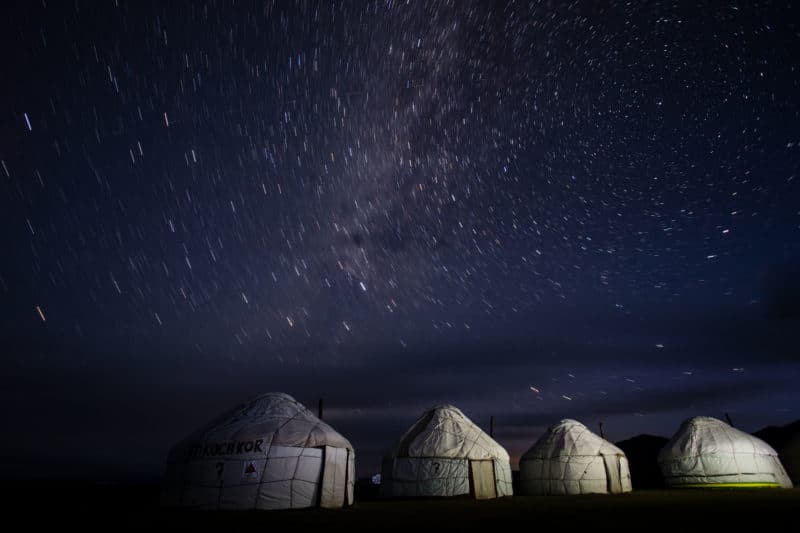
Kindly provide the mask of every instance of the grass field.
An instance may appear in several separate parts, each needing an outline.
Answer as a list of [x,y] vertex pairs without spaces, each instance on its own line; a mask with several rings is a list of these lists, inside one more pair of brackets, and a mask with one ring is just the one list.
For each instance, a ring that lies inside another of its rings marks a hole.
[[792,529],[800,506],[800,489],[644,491],[618,496],[592,495],[572,497],[534,497],[518,496],[488,501],[477,501],[465,498],[385,501],[379,500],[357,502],[353,507],[341,510],[306,510],[262,512],[205,512],[161,508],[158,504],[158,488],[150,486],[109,486],[55,484],[49,487],[32,485],[3,488],[6,511],[22,516],[26,526],[37,528],[44,526],[63,528],[69,524],[85,529],[113,530],[184,530],[224,532],[233,531],[274,531],[277,526],[295,531],[318,530],[334,531],[387,530],[425,531],[431,528],[442,528],[449,531],[486,530],[516,523],[533,530],[549,526],[565,528],[588,527],[620,531],[660,531],[668,527],[680,531],[711,527],[741,528],[753,523],[762,528]]

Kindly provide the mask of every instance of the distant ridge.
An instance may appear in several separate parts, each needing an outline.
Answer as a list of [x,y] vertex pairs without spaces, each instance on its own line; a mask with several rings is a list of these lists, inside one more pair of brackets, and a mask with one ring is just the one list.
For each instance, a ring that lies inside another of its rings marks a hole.
[[658,489],[664,487],[663,479],[657,461],[657,457],[659,452],[670,439],[666,437],[642,434],[616,443],[614,444],[624,451],[629,463],[632,485],[634,490],[647,489]]
[[753,433],[753,435],[763,440],[773,448],[780,453],[792,437],[800,432],[800,419],[783,426],[768,426],[760,430]]

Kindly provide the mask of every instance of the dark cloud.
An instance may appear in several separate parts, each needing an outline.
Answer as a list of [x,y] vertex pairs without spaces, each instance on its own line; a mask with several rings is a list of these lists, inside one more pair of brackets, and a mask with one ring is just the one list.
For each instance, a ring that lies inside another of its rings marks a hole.
[[701,385],[689,385],[667,389],[655,389],[638,391],[600,401],[579,403],[546,413],[502,415],[498,416],[498,422],[511,431],[517,428],[521,429],[551,425],[564,418],[580,419],[584,417],[599,418],[631,413],[648,414],[681,411],[693,411],[699,415],[704,413],[704,409],[711,408],[716,416],[723,416],[718,407],[731,400],[741,402],[779,388],[786,387],[787,383],[780,386],[760,380],[750,380],[742,382]]
[[[357,446],[360,473],[376,469],[381,456],[425,408],[442,403],[456,404],[488,431],[488,415],[495,415],[499,437],[513,447],[531,440],[541,429],[564,417],[599,421],[610,417],[667,413],[717,414],[728,405],[752,402],[770,392],[793,390],[792,382],[730,373],[697,383],[680,379],[680,367],[672,367],[672,378],[665,381],[662,361],[621,362],[609,369],[606,360],[582,360],[571,378],[561,366],[510,352],[481,346],[452,353],[437,351],[426,355],[437,364],[427,364],[421,354],[366,359],[359,363],[346,356],[347,363],[335,364],[323,356],[316,364],[307,359],[279,364],[274,362],[216,365],[212,359],[203,363],[188,358],[135,367],[111,361],[102,369],[94,362],[86,367],[52,367],[32,362],[7,377],[0,391],[6,425],[15,429],[15,439],[4,441],[2,453],[8,457],[28,457],[33,454],[57,469],[111,476],[136,471],[157,477],[168,448],[213,417],[253,395],[272,390],[289,392],[315,411],[318,398],[325,399],[325,418]],[[533,383],[543,390],[544,403],[528,388]],[[48,470],[30,465],[27,472],[40,474]],[[6,473],[20,470],[11,464]],[[627,375],[637,377],[629,382],[622,378]]]

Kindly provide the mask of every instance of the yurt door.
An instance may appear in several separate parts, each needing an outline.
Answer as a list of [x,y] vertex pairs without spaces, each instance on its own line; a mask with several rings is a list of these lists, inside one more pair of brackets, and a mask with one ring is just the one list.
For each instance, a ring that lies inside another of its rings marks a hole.
[[346,499],[346,505],[352,505],[354,502],[354,483],[355,479],[354,460],[354,451],[346,450],[347,458]]
[[348,458],[346,449],[325,446],[324,451],[324,462],[320,502],[320,507],[327,508],[341,508],[344,504],[346,491]]
[[610,494],[618,494],[622,492],[621,477],[621,467],[619,459],[616,455],[603,455],[607,479],[607,489]]
[[491,460],[475,460],[470,462],[470,479],[473,490],[473,494],[476,499],[487,499],[496,498],[496,487],[494,469],[494,462]]

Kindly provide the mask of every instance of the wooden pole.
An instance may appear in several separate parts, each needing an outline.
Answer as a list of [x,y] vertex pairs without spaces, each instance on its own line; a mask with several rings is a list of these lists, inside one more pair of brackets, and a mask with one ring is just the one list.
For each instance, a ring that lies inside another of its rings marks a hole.
[[321,398],[319,399],[318,408],[318,417],[321,421],[323,418],[323,399]]
[[603,422],[599,422],[599,426],[600,434],[601,438],[605,438],[604,435],[603,426]]
[[492,437],[493,437],[494,427],[494,417],[492,416],[490,416],[490,421],[489,436]]
[[735,426],[731,418],[728,413],[725,413],[725,417],[728,423],[731,427],[735,427]]

